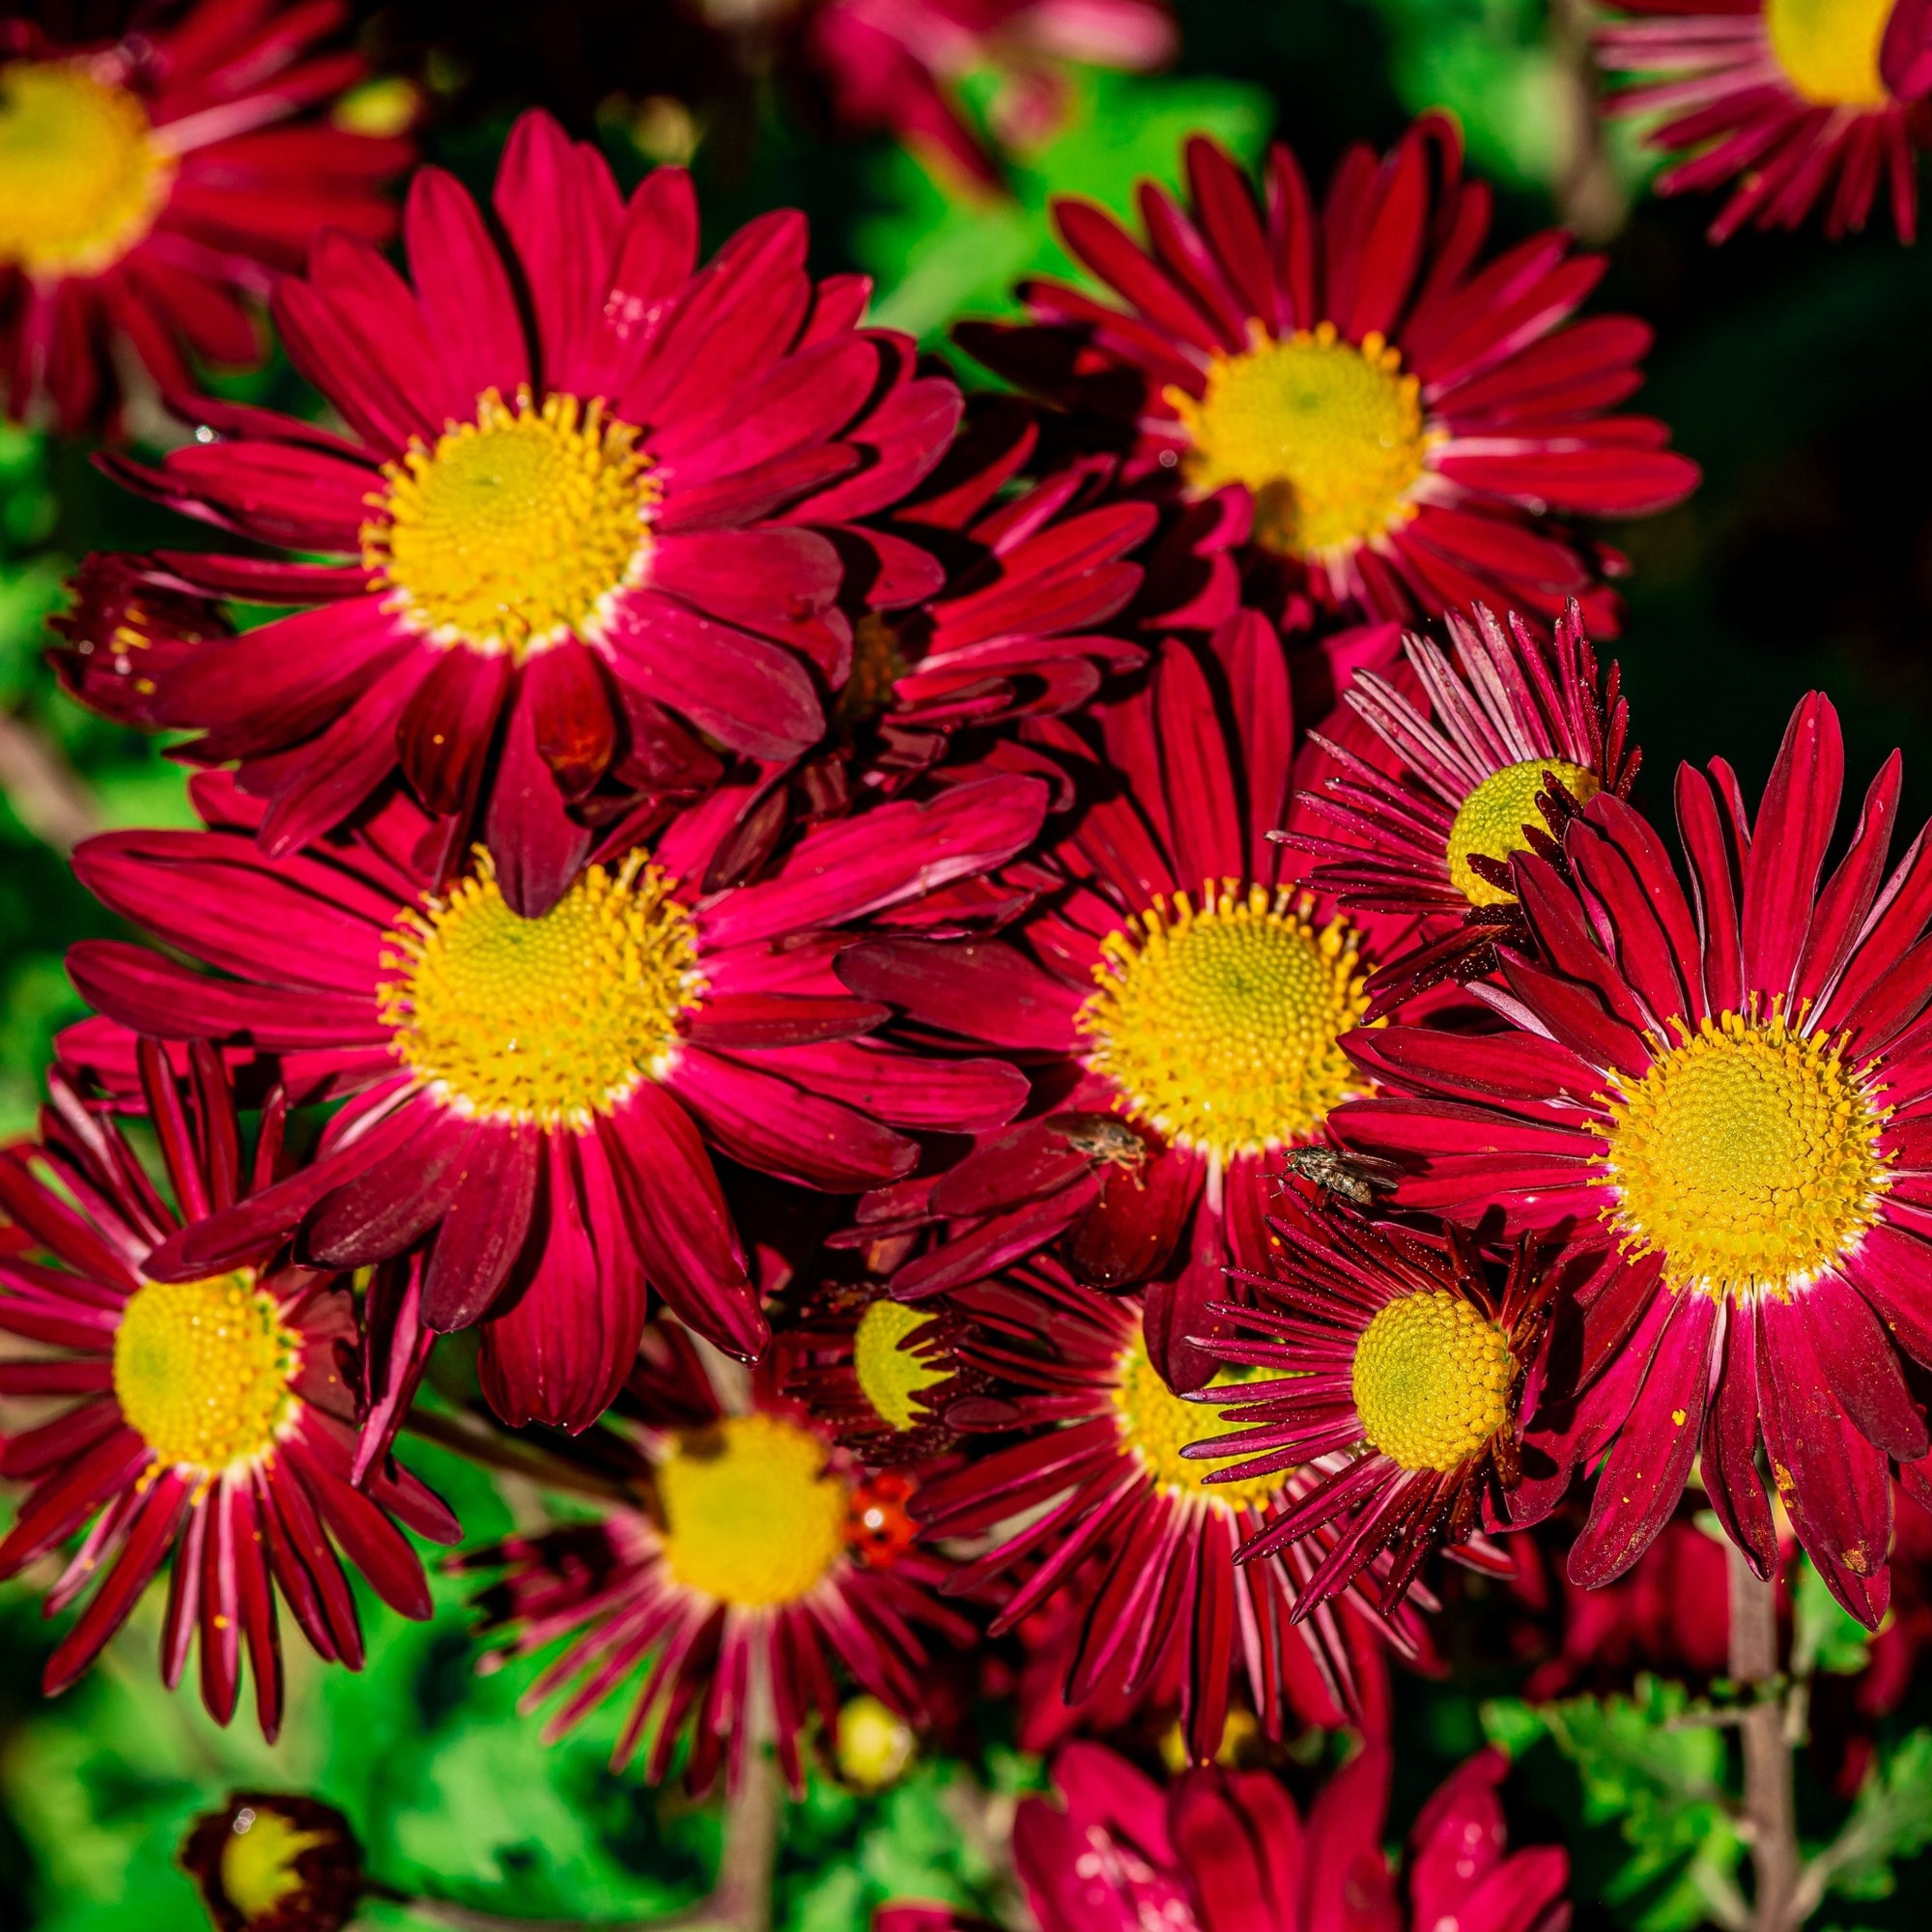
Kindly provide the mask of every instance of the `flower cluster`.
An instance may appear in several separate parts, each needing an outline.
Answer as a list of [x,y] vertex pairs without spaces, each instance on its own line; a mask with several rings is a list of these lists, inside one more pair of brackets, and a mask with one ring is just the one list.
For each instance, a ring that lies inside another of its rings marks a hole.
[[[1284,146],[1255,184],[1212,142],[1189,144],[1185,199],[1145,188],[1140,236],[1080,202],[1057,218],[1098,289],[1029,284],[1026,320],[964,338],[1021,393],[978,401],[867,311],[862,281],[810,275],[804,216],[767,213],[704,256],[691,178],[660,167],[632,191],[542,111],[514,125],[487,210],[449,173],[417,169],[384,254],[394,143],[305,118],[357,76],[268,7],[208,4],[170,36],[102,50],[22,43],[0,76],[0,170],[14,407],[97,413],[99,331],[125,328],[191,434],[151,460],[109,450],[105,471],[214,540],[87,563],[56,656],[72,695],[121,723],[180,733],[198,827],[96,836],[73,867],[124,931],[70,953],[90,1015],[63,1033],[40,1138],[0,1153],[0,1398],[42,1406],[0,1453],[26,1492],[0,1567],[46,1564],[48,1609],[86,1605],[52,1656],[49,1690],[71,1683],[166,1568],[161,1667],[231,1718],[245,1665],[269,1734],[281,1715],[280,1603],[326,1660],[360,1662],[352,1570],[407,1615],[431,1602],[410,1539],[462,1536],[397,1443],[425,1433],[596,1505],[462,1555],[496,1666],[542,1654],[526,1697],[557,1733],[621,1696],[620,1758],[702,1790],[771,1754],[795,1788],[857,1691],[871,1721],[927,1722],[958,1667],[1023,1684],[1023,1742],[1139,1729],[1193,1767],[1166,1798],[1099,1746],[1071,1742],[1016,1836],[1039,1922],[1231,1926],[1259,1889],[1282,1924],[1397,1926],[1553,1924],[1561,1856],[1503,1852],[1495,1758],[1465,1767],[1417,1825],[1406,1920],[1381,1848],[1390,1664],[1429,1666],[1442,1556],[1493,1579],[1577,1490],[1570,1579],[1595,1588],[1637,1566],[1696,1476],[1743,1562],[1768,1577],[1785,1522],[1843,1605],[1874,1628],[1887,1612],[1895,1469],[1923,1486],[1932,1325],[1932,852],[1888,862],[1902,780],[1890,761],[1831,867],[1844,758],[1829,702],[1801,705],[1756,812],[1722,761],[1674,775],[1681,863],[1634,802],[1630,706],[1592,643],[1621,620],[1594,521],[1667,508],[1697,481],[1660,422],[1627,413],[1649,331],[1584,307],[1605,265],[1553,231],[1500,250],[1444,118],[1344,158],[1320,201]],[[1605,57],[1693,73],[1672,139],[1729,139],[1757,158],[1726,223],[1789,217],[1837,169],[1837,222],[1858,220],[1920,82],[1915,9],[1724,7],[1719,34],[1658,0]],[[322,1884],[347,1829],[261,1802],[210,1823],[194,1858],[212,1897]],[[267,312],[330,424],[195,393],[189,359],[240,360],[243,261],[283,261]],[[925,14],[1031,49],[1052,9],[844,5],[812,17],[885,90]],[[1368,1740],[1303,1828],[1272,1778],[1212,1768],[1235,1744],[1349,1727]],[[1165,48],[1155,8],[1090,9],[1146,57]],[[1773,109],[1764,62],[1809,106]]]

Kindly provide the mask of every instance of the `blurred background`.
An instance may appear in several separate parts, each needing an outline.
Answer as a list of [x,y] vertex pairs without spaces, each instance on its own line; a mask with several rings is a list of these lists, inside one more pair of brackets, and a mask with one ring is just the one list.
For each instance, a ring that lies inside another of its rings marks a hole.
[[[1932,255],[1898,246],[1888,226],[1835,246],[1814,234],[1704,242],[1713,204],[1647,198],[1648,166],[1626,130],[1604,131],[1594,109],[1585,0],[1176,0],[1179,53],[1157,73],[1067,69],[1037,99],[989,68],[960,80],[966,113],[1006,151],[1004,193],[840,120],[822,74],[799,54],[792,0],[554,0],[522,9],[406,0],[357,9],[356,38],[384,75],[357,103],[375,124],[416,118],[426,152],[484,190],[513,115],[538,101],[604,149],[626,185],[658,161],[693,165],[711,244],[760,209],[799,204],[810,214],[816,271],[862,270],[876,281],[875,315],[943,354],[954,320],[1004,311],[1016,274],[1069,270],[1044,217],[1050,195],[1080,192],[1125,213],[1138,176],[1174,180],[1183,134],[1205,128],[1249,159],[1283,136],[1319,182],[1350,140],[1388,144],[1419,109],[1446,105],[1463,124],[1471,166],[1497,185],[1502,240],[1564,218],[1612,258],[1594,307],[1634,311],[1659,334],[1637,408],[1664,416],[1706,480],[1682,509],[1608,536],[1631,559],[1621,658],[1654,809],[1678,759],[1728,756],[1754,797],[1795,698],[1821,686],[1839,703],[1858,784],[1894,744],[1906,751],[1908,821],[1932,807]],[[91,1679],[50,1707],[35,1688],[49,1642],[30,1587],[0,1588],[0,1927],[165,1932],[205,1922],[170,1860],[184,1821],[238,1782],[317,1790],[349,1811],[385,1870],[481,1889],[507,1910],[592,1917],[674,1908],[700,1889],[716,1823],[670,1793],[658,1798],[603,1769],[614,1715],[552,1749],[514,1709],[526,1670],[473,1683],[465,1615],[452,1586],[428,1629],[371,1620],[383,1635],[364,1676],[300,1672],[282,1747],[213,1729],[191,1690],[171,1697],[153,1681],[157,1603],[114,1643]],[[60,960],[72,939],[110,927],[68,875],[66,849],[99,826],[184,822],[181,777],[156,747],[85,716],[57,692],[42,659],[66,575],[85,552],[194,540],[97,475],[83,444],[0,428],[0,1133],[28,1130],[51,1034],[79,1011]],[[929,1756],[881,1793],[825,1778],[788,1823],[778,1918],[788,1932],[844,1932],[891,1894],[989,1902],[1001,1809],[1038,1769],[964,1719],[957,1754]],[[1520,1834],[1566,1837],[1577,1861],[1578,1924],[1662,1932],[1701,1922],[1694,1869],[1730,1825],[1715,1811],[1682,1844],[1634,1852],[1623,1812],[1553,1758]],[[1481,1700],[1517,1695],[1552,1640],[1531,1605],[1471,1601],[1468,1582],[1443,1624],[1458,1688],[1399,1685],[1397,1826],[1481,1735]],[[425,1450],[421,1460],[480,1542],[510,1527],[528,1502]],[[1874,1928],[1932,1923],[1932,1894],[1907,1886],[1842,1919]],[[223,388],[227,394],[313,410],[284,363]],[[115,31],[125,13],[82,7],[47,11],[61,37]],[[1928,1719],[1917,1690],[1885,1721],[1902,1730]],[[1828,1773],[1807,1762],[1805,1804],[1829,1804]],[[1695,1776],[1685,1756],[1642,1776]]]

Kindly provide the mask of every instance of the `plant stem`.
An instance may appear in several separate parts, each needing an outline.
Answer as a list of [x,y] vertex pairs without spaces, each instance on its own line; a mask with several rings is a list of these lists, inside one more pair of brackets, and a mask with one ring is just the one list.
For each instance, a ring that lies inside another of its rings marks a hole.
[[415,1407],[411,1410],[401,1426],[409,1433],[451,1450],[475,1463],[526,1479],[538,1487],[597,1501],[638,1507],[639,1493],[622,1480],[572,1463],[533,1443],[501,1434],[479,1418]]
[[[1792,1749],[1782,1697],[1766,1697],[1747,1706],[1740,1721],[1745,1766],[1745,1812],[1755,1876],[1752,1932],[1788,1932],[1801,1865],[1796,1830]],[[1730,1622],[1729,1675],[1742,1690],[1767,1685],[1780,1675],[1775,1578],[1759,1579],[1741,1551],[1727,1544]]]
[[368,1887],[368,1895],[403,1905],[417,1920],[460,1932],[770,1932],[772,1894],[782,1804],[782,1790],[774,1755],[763,1749],[752,1752],[743,1778],[726,1800],[719,1867],[712,1890],[693,1907],[666,1916],[619,1920],[538,1919],[507,1916],[453,1902],[405,1893],[379,1882]]

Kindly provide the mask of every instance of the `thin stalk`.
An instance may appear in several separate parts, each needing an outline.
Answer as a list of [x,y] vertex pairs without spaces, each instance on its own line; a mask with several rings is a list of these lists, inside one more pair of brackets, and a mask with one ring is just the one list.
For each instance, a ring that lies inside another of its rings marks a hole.
[[452,1932],[771,1932],[772,1896],[783,1796],[776,1762],[769,1751],[752,1752],[743,1778],[726,1800],[719,1867],[712,1890],[694,1906],[669,1915],[618,1920],[539,1919],[503,1915],[454,1902],[406,1893],[378,1882],[368,1886],[368,1896],[399,1904],[422,1923],[452,1928]]
[[[1795,1818],[1793,1752],[1782,1697],[1767,1696],[1748,1704],[1740,1720],[1745,1771],[1745,1825],[1749,1838],[1755,1881],[1751,1932],[1788,1932],[1802,1865]],[[1759,1579],[1741,1551],[1727,1544],[1730,1622],[1729,1675],[1742,1690],[1767,1686],[1780,1675],[1775,1578]]]
[[501,1434],[479,1418],[433,1411],[418,1406],[412,1409],[403,1423],[404,1431],[449,1449],[473,1463],[526,1479],[543,1489],[580,1495],[594,1501],[639,1506],[639,1492],[619,1478],[578,1465],[532,1443]]

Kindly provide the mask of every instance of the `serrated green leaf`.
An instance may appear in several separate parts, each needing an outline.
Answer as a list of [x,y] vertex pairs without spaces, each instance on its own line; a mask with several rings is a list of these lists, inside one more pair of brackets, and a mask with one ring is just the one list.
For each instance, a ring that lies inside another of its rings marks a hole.
[[1932,1844],[1932,1730],[1918,1729],[1879,1755],[1868,1773],[1841,1833],[1818,1857],[1829,1877],[1830,1889],[1850,1897],[1868,1900],[1889,1896],[1896,1887],[1895,1863],[1911,1858]]
[[1483,1706],[1483,1721],[1491,1739],[1517,1756],[1546,1734],[1575,1766],[1580,1779],[1586,1822],[1615,1825],[1632,1854],[1605,1890],[1605,1902],[1626,1907],[1628,1922],[1639,1932],[1689,1932],[1728,1909],[1738,1899],[1736,1869],[1743,1848],[1724,1783],[1727,1750],[1722,1733],[1710,1726],[1680,1725],[1690,1701],[1683,1687],[1646,1676],[1638,1678],[1634,1697],[1579,1697],[1538,1707],[1501,1699]]

